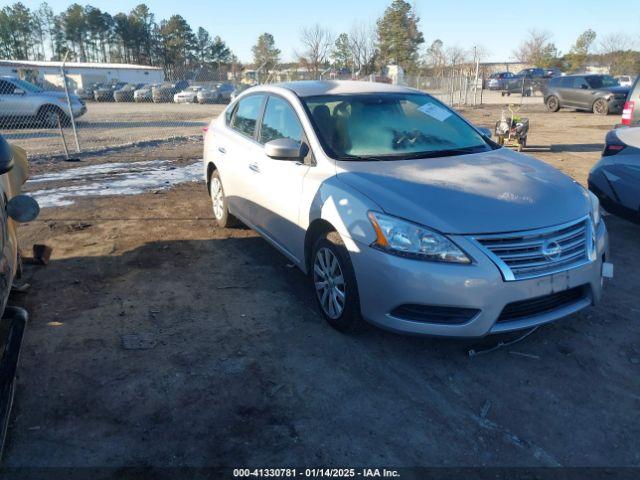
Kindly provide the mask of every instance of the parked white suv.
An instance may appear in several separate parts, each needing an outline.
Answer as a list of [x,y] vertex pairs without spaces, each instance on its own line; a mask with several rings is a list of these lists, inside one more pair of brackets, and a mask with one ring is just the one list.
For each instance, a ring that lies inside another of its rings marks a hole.
[[86,105],[77,95],[69,94],[71,106],[70,110],[64,92],[46,91],[26,81],[3,75],[0,79],[0,127],[5,128],[8,124],[19,123],[36,123],[46,128],[54,128],[58,126],[58,118],[63,126],[70,124],[71,114],[75,119],[86,112]]

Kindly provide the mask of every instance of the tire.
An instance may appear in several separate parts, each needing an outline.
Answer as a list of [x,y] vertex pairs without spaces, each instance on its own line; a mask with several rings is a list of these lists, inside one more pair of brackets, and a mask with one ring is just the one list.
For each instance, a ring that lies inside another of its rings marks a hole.
[[554,113],[559,111],[560,107],[560,103],[559,98],[553,95],[549,97],[548,97],[545,103],[548,111]]
[[322,234],[315,242],[312,253],[310,274],[312,287],[319,307],[323,316],[330,325],[337,330],[345,333],[360,331],[365,326],[361,314],[357,284],[353,266],[346,248],[339,234],[333,230]]
[[60,124],[64,127],[70,126],[70,120],[68,116],[59,108],[55,106],[43,106],[39,111],[37,116],[40,124],[45,128],[58,128],[58,119],[60,120]]
[[594,114],[603,116],[608,114],[609,113],[609,109],[608,102],[602,98],[595,101],[592,107],[592,110]]
[[212,203],[212,209],[214,217],[218,226],[222,228],[234,227],[238,223],[235,217],[229,213],[226,199],[222,185],[221,179],[218,170],[214,170],[209,180],[209,193]]

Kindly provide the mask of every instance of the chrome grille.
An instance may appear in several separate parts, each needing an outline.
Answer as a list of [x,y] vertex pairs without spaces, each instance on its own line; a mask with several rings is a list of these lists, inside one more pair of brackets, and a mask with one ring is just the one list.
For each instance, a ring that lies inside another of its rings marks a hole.
[[536,277],[555,273],[582,265],[589,261],[589,255],[593,246],[593,230],[588,216],[577,221],[549,228],[501,234],[474,236],[473,238],[477,243],[497,265],[501,271],[505,280],[509,281]]

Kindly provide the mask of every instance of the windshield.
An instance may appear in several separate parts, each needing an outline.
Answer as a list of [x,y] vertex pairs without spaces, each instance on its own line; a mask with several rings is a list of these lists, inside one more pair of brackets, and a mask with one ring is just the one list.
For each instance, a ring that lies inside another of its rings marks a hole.
[[302,98],[310,114],[320,141],[329,155],[340,160],[386,160],[420,158],[481,152],[492,149],[482,136],[453,111],[428,95],[408,93],[387,93],[381,94],[330,95]]
[[16,86],[28,92],[33,93],[38,93],[44,91],[41,88],[26,81],[17,79],[12,80]]
[[590,87],[594,89],[612,87],[619,86],[619,82],[611,76],[607,75],[600,76],[593,76],[585,77]]

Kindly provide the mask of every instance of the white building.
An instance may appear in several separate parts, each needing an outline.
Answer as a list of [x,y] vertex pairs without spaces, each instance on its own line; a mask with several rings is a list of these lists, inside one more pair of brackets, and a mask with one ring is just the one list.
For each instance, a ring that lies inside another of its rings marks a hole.
[[[161,68],[141,65],[109,63],[94,63],[66,62],[65,67],[69,89],[74,90],[90,86],[95,83],[117,81],[129,83],[162,83],[164,79],[164,72]],[[52,61],[36,61],[0,60],[0,76],[6,75],[13,76],[38,84],[44,87],[50,87],[63,88],[61,72],[62,62]]]

